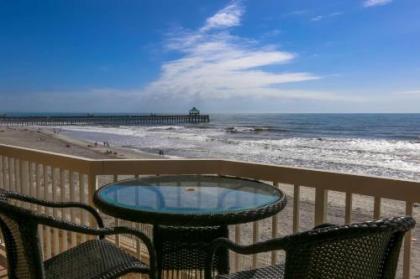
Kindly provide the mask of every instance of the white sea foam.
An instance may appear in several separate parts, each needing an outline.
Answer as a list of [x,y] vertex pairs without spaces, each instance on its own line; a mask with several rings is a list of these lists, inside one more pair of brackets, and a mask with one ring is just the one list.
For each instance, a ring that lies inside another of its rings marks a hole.
[[255,128],[243,127],[236,127],[232,129],[171,126],[119,127],[80,127],[72,126],[63,129],[72,136],[93,141],[107,141],[114,145],[127,146],[155,153],[159,149],[164,149],[166,154],[173,156],[223,158],[298,166],[312,168],[372,175],[387,176],[409,179],[420,179],[420,143],[406,140],[328,137],[319,138],[294,136],[281,138],[277,137],[270,138],[257,136],[245,137],[231,134],[233,130],[239,133],[255,133]]

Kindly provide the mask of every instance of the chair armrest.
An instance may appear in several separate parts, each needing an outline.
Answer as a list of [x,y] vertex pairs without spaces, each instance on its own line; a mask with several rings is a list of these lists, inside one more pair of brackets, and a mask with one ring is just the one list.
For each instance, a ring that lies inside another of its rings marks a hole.
[[92,215],[96,221],[99,228],[103,228],[104,224],[102,219],[96,209],[88,205],[83,203],[73,202],[56,202],[43,200],[22,194],[14,192],[8,192],[10,191],[1,194],[8,198],[21,201],[38,205],[47,207],[56,208],[77,208],[82,209],[86,211]]
[[256,243],[249,245],[243,245],[237,244],[227,238],[218,238],[211,242],[209,246],[209,257],[207,261],[207,266],[205,270],[205,278],[212,278],[211,275],[213,268],[212,264],[216,253],[218,249],[224,248],[230,250],[237,253],[246,255],[259,253],[272,251],[277,250],[286,250],[288,247],[289,237],[285,237],[283,238],[278,238],[272,239],[265,241]]
[[61,220],[54,219],[53,217],[42,214],[37,214],[36,218],[39,224],[45,225],[51,227],[69,231],[79,233],[98,236],[102,239],[106,236],[110,235],[127,234],[134,236],[142,241],[145,245],[147,249],[149,254],[150,264],[150,273],[153,274],[152,278],[155,278],[157,267],[156,257],[156,253],[154,247],[150,238],[145,234],[139,230],[121,226],[115,227],[89,228],[91,227],[79,225],[69,222]]
[[279,250],[286,249],[289,237],[285,237],[283,238],[277,238],[255,243],[250,245],[243,245],[237,244],[227,238],[218,238],[213,241],[210,245],[212,252],[220,248],[225,248],[233,251],[237,253],[246,255],[258,253],[267,252],[275,250]]

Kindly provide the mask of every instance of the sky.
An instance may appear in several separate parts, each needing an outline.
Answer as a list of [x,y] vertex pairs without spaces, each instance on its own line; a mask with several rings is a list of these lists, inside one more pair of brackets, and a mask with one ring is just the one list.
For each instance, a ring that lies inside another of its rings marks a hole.
[[0,112],[125,112],[134,113],[185,112],[194,105],[207,113],[229,112],[260,113],[378,113],[420,113],[420,0],[414,0],[305,0],[199,0],[122,0],[118,1],[98,0],[76,0],[12,1],[0,0]]

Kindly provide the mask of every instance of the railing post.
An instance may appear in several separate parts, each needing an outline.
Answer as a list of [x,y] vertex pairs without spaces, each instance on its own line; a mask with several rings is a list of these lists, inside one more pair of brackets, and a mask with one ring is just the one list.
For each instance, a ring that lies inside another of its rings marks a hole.
[[328,190],[326,190],[322,188],[316,188],[315,195],[315,226],[325,223],[326,219],[327,208],[328,198],[327,193],[328,195]]
[[[411,256],[412,236],[412,230],[411,230],[406,233],[404,241],[403,263],[403,279],[409,279],[411,274]],[[406,205],[405,213],[408,217],[413,215],[413,202],[407,200]]]

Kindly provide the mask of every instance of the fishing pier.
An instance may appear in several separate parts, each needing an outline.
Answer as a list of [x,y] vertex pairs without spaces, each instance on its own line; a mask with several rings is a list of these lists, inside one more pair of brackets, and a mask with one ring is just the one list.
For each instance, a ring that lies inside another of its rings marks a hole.
[[99,125],[107,125],[112,126],[125,125],[129,126],[140,125],[170,125],[183,124],[206,123],[210,121],[209,115],[203,115],[192,109],[189,114],[181,115],[183,114],[142,114],[98,115],[89,114],[85,115],[44,115],[22,116],[16,116],[0,115],[0,126],[63,126],[76,125],[80,126]]

